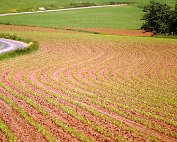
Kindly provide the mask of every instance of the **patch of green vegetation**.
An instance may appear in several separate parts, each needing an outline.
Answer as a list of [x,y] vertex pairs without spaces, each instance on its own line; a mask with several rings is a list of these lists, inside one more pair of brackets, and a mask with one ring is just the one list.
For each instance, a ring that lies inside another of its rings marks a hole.
[[31,43],[30,44],[27,48],[18,49],[13,51],[0,54],[0,61],[3,60],[16,57],[16,56],[28,54],[37,50],[38,50],[38,43],[35,41],[30,40],[28,39],[24,39],[17,36],[13,34],[8,34],[0,33],[0,38],[4,38],[9,39],[20,41],[27,43]]
[[48,27],[59,28],[64,27],[68,27],[89,28],[102,28],[123,29],[139,29],[142,23],[141,19],[142,15],[141,9],[136,7],[130,6],[126,6],[124,7],[115,7],[99,8],[89,9],[75,10],[59,12],[43,13],[24,15],[17,15],[4,17],[0,17],[0,23],[6,24],[25,25],[33,26]]
[[2,43],[1,45],[0,43],[0,50],[3,46]]
[[173,39],[177,39],[177,36],[171,36],[161,35],[157,35],[153,37],[160,38],[166,38]]
[[[89,28],[101,28],[124,29],[140,29],[143,21],[141,20],[143,13],[141,8],[145,5],[149,3],[149,0],[105,0],[78,0],[74,1],[74,2],[70,0],[66,1],[63,0],[59,1],[55,0],[51,1],[44,0],[34,1],[35,0],[30,1],[24,0],[25,1],[14,0],[17,1],[12,3],[8,0],[1,0],[0,4],[3,5],[0,13],[14,12],[25,11],[34,11],[38,10],[38,8],[43,6],[47,9],[57,9],[73,7],[85,7],[95,5],[102,5],[109,4],[113,5],[123,3],[128,3],[130,6],[122,7],[116,7],[98,8],[90,9],[74,10],[59,12],[43,13],[24,15],[17,15],[4,17],[0,17],[0,23],[8,25],[19,25],[38,26],[42,27],[63,28],[68,29],[68,27]],[[163,3],[164,2],[172,6],[176,3],[176,0],[170,0],[167,2],[164,0],[156,0]]]
[[[162,118],[162,122],[166,123],[167,118],[172,121],[175,116],[170,117],[167,113],[171,113],[171,109],[175,110],[175,106],[176,101],[173,101],[175,95],[171,95],[171,88],[167,86],[168,91],[167,92],[158,88],[164,86],[159,82],[156,83],[156,78],[148,82],[145,77],[140,83],[138,79],[134,80],[130,80],[124,76],[121,72],[116,73],[121,78],[127,82],[125,84],[115,78],[109,74],[113,69],[108,70],[109,78],[115,82],[107,82],[102,75],[99,74],[99,71],[105,68],[106,63],[98,68],[95,73],[97,80],[90,77],[88,73],[93,67],[90,62],[84,62],[71,72],[72,76],[76,81],[71,80],[65,76],[65,72],[70,68],[67,66],[58,73],[59,77],[63,80],[62,82],[56,79],[53,74],[56,69],[60,68],[63,63],[60,63],[58,59],[62,60],[59,53],[48,55],[44,52],[45,56],[41,56],[39,64],[31,68],[29,64],[22,65],[27,70],[23,75],[24,81],[35,88],[43,91],[44,93],[39,94],[39,98],[46,98],[46,96],[41,94],[46,94],[51,95],[45,100],[51,102],[51,104],[55,105],[56,100],[64,100],[73,104],[78,107],[84,109],[88,112],[101,119],[123,129],[134,134],[140,134],[135,128],[131,128],[122,123],[114,118],[86,105],[79,102],[80,101],[74,102],[74,98],[78,98],[83,100],[87,100],[88,103],[107,108],[111,111],[126,117],[126,110],[130,110],[132,112],[138,113],[138,115],[131,113],[128,120],[131,120],[144,125],[148,128],[152,126],[155,131],[159,131],[159,125],[152,120],[158,121]],[[69,46],[74,43],[76,45],[81,44],[79,40],[83,40],[84,45],[89,47],[91,49],[95,41],[99,43],[94,45],[94,47],[100,46],[101,47],[108,47],[108,49],[114,48],[122,54],[129,55],[123,52],[130,49],[134,55],[139,55],[139,49],[143,48],[145,58],[159,46],[159,54],[163,55],[160,50],[162,43],[168,42],[167,46],[172,44],[172,42],[176,42],[176,40],[162,39],[154,39],[147,37],[126,37],[116,36],[94,35],[82,33],[74,34],[51,33],[41,32],[30,32],[23,32],[24,36],[30,36],[34,39],[44,39],[48,44],[58,42],[67,44]],[[29,74],[29,70],[33,70],[39,66],[43,67],[35,74],[37,80],[46,86],[36,85],[27,75]],[[55,121],[56,124],[71,134],[76,135],[78,134],[73,131],[68,126],[64,125],[59,121]],[[90,83],[86,82],[77,75],[81,65],[85,70],[85,77]],[[65,112],[70,115],[76,117],[84,123],[87,120],[80,116],[76,116],[76,113],[64,108]],[[19,87],[27,92],[31,95],[37,95],[35,91],[28,91],[32,88],[25,87],[22,83]],[[171,137],[175,135],[170,134],[169,130],[162,129],[163,134]],[[157,138],[149,135],[148,133],[143,136],[149,136],[149,141],[156,141]],[[47,77],[50,81],[43,79],[43,69]],[[122,142],[124,137],[118,135],[117,140]],[[148,64],[142,68],[142,77],[144,72],[149,64]],[[109,57],[105,55],[101,58],[104,62]],[[116,66],[121,66],[122,62],[116,61]],[[132,58],[125,58],[126,61],[131,63]],[[9,76],[15,79],[15,72]],[[156,112],[163,117],[158,117],[154,115]],[[59,95],[59,91],[65,94],[67,94],[67,98],[65,95]],[[174,84],[167,80],[169,86],[174,85]],[[48,87],[53,88],[58,91],[51,91]],[[96,128],[98,132],[102,132],[102,129]],[[171,105],[165,109],[164,105]],[[144,108],[148,108],[148,112],[144,111]],[[31,103],[37,110],[39,108]],[[125,95],[125,100],[120,97]],[[8,78],[13,84],[17,84],[14,82]],[[154,70],[150,73],[155,75]],[[43,64],[47,70],[46,74]],[[121,52],[119,46],[123,48]],[[28,71],[26,65],[30,67]],[[175,75],[175,66],[173,75]],[[161,77],[157,79],[161,81]],[[69,82],[66,86],[65,82]],[[140,115],[145,117],[137,117]],[[172,123],[168,123],[173,127]],[[53,44],[49,47],[55,46]],[[115,109],[110,108],[114,106]],[[63,54],[64,57],[67,54]],[[54,59],[50,58],[54,56]],[[123,110],[118,108],[124,108]],[[164,117],[168,115],[168,118]],[[152,56],[148,57],[152,58]],[[72,65],[72,67],[76,65]],[[17,73],[18,69],[16,69]],[[104,102],[103,100],[104,95]]]
[[20,41],[29,42],[13,34],[10,34],[0,33],[0,37],[3,38],[14,40]]
[[143,8],[143,12],[145,12],[142,19],[146,21],[142,24],[142,25],[141,29],[146,30],[144,31],[150,32],[167,35],[173,35],[173,36],[177,35],[177,5],[176,3],[174,11],[169,5],[165,4],[159,3],[153,0],[151,0],[150,3]]
[[29,124],[30,124],[36,128],[42,135],[43,133],[43,136],[45,136],[49,142],[55,142],[56,140],[52,135],[52,134],[48,132],[45,128],[31,117],[28,115],[28,113],[16,105],[15,104],[15,103],[10,100],[10,99],[6,97],[1,94],[0,95],[0,99],[7,103],[7,104],[19,113],[25,120],[29,122]]
[[10,131],[8,127],[2,119],[0,117],[0,129],[4,134],[5,132],[5,134],[7,137],[9,142],[16,142],[16,140],[14,136]]
[[68,132],[68,133],[72,135],[73,134],[83,142],[93,142],[93,140],[82,135],[77,131],[67,125],[63,123],[59,120],[55,118],[53,118],[52,121],[54,122],[60,127],[64,130]]
[[[1,6],[0,13],[16,12],[25,11],[34,11],[38,10],[39,7],[44,7],[47,9],[58,9],[71,7],[75,6],[76,7],[83,6],[98,5],[111,4],[128,3],[133,3],[133,5],[137,6],[141,6],[146,4],[150,1],[148,0],[111,0],[75,0],[73,3],[73,0],[59,0],[61,1],[55,0],[50,1],[48,0],[13,0],[13,2],[10,0],[1,0],[0,3]],[[156,0],[160,2],[165,2],[171,5],[175,5],[173,4],[177,1],[175,0],[168,0],[168,2],[165,0]]]
[[[0,83],[0,87],[1,86],[7,90],[11,93],[18,98],[19,98],[26,102],[36,109],[37,110],[43,115],[48,115],[55,124],[59,126],[65,131],[72,135],[74,135],[79,139],[84,142],[92,142],[93,140],[89,138],[88,138],[82,133],[69,126],[66,124],[65,124],[58,119],[54,117],[50,116],[50,113],[44,109],[38,104],[37,104],[28,98],[28,97],[18,93],[13,90],[7,86],[2,83]],[[34,92],[33,91],[28,89],[23,86],[18,82],[15,82],[17,81],[13,79],[11,74],[9,74],[8,77],[11,81],[21,88],[22,88],[31,94],[38,97],[41,95]],[[56,103],[54,102],[51,100],[52,103]]]

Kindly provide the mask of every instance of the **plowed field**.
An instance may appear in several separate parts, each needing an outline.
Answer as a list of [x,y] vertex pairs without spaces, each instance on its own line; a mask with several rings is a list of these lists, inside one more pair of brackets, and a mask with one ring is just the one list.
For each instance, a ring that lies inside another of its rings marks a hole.
[[34,39],[40,44],[38,52],[18,57],[0,62],[0,141],[18,141],[31,142],[60,141],[65,142],[88,141],[112,142],[117,141],[164,141],[173,142],[177,141],[177,41],[170,39],[164,39],[148,37],[134,37],[110,35],[101,35],[66,31],[62,30],[26,27],[10,26],[0,26],[2,32],[10,33],[11,31],[21,37]]

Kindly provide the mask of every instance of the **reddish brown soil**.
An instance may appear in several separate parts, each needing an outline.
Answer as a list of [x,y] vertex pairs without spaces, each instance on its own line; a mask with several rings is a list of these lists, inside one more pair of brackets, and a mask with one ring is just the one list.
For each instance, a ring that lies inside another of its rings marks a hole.
[[[19,141],[27,141],[32,142],[41,140],[42,141],[48,141],[41,135],[43,134],[38,133],[36,129],[32,126],[25,120],[14,110],[5,103],[2,101],[0,101],[0,105],[2,109],[1,108],[0,115],[0,116],[6,123],[11,130],[12,132]],[[1,89],[0,91],[1,93]]]
[[153,36],[154,34],[150,32],[146,32],[142,30],[126,30],[114,29],[98,28],[74,28],[70,27],[72,28],[68,28],[66,29],[71,29],[83,31],[93,32],[97,33],[108,34],[115,35],[130,36]]
[[[50,117],[51,116],[55,117],[61,120],[63,119],[60,117],[63,113],[62,114],[61,110],[57,110],[49,104],[43,100],[42,100],[31,95],[26,93],[25,91],[17,87],[13,84],[7,80],[6,79],[5,83],[12,88],[21,94],[24,94],[25,96],[29,96],[30,99],[37,104],[41,104],[41,105],[46,111],[50,112],[50,116],[45,116],[43,115],[38,111],[32,107],[27,103],[22,100],[19,99],[19,98],[11,96],[11,95],[6,92],[6,93],[9,97],[11,99],[15,102],[17,106],[22,107],[36,122],[41,123],[42,121],[42,124],[46,130],[52,134],[61,141],[65,141],[66,142],[72,139],[73,142],[77,142],[78,140],[74,137],[71,136],[66,133],[59,127],[55,125],[52,121]],[[72,121],[73,123],[75,122],[69,119],[68,121]],[[55,112],[54,114],[52,111],[52,109]],[[23,85],[23,82],[20,83]],[[67,122],[66,119],[65,122]]]
[[[41,125],[58,140],[62,141],[80,141],[77,136],[68,132],[54,123],[51,118],[56,118],[71,128],[83,134],[84,136],[100,142],[116,141],[117,137],[121,136],[125,139],[131,141],[149,141],[149,135],[164,141],[174,142],[177,140],[171,133],[177,133],[177,129],[173,122],[177,121],[175,117],[176,113],[175,97],[176,77],[175,78],[177,59],[176,54],[177,45],[174,41],[171,43],[164,41],[150,39],[144,42],[141,37],[136,40],[128,40],[127,37],[121,37],[115,36],[110,40],[101,36],[47,28],[19,26],[1,25],[0,30],[11,31],[15,31],[22,36],[31,38],[39,42],[40,48],[38,52],[31,54],[0,62],[0,79],[3,84],[17,93],[24,96],[44,110],[48,112],[48,115],[44,115],[36,108],[28,102],[17,96],[7,89],[0,86],[0,93],[26,112],[35,121]],[[0,100],[0,116],[7,125],[17,140],[24,141],[47,141],[47,139],[31,125],[15,110],[2,100]],[[108,34],[135,36],[150,36],[150,33],[142,33],[142,31],[133,31],[102,29],[74,29],[77,30],[84,30]],[[0,130],[0,141],[7,141],[6,137]],[[73,113],[77,113],[79,116],[72,116],[70,112],[62,107],[68,107]],[[103,133],[94,126],[102,127],[109,132]],[[57,36],[53,33],[65,33]],[[135,131],[133,132],[126,127],[130,127]],[[88,121],[80,120],[83,118]],[[162,119],[156,118],[156,115]],[[117,126],[118,123],[123,126]],[[29,33],[31,30],[34,34]],[[92,109],[97,115],[91,111]],[[168,124],[165,120],[169,120]],[[148,127],[152,124],[152,128]],[[46,38],[45,33],[48,33]]]
[[0,141],[3,142],[8,142],[8,140],[5,134],[1,131],[0,132]]
[[[68,28],[63,28],[66,29],[73,30],[80,31],[78,30],[83,31],[85,31],[98,33],[107,34],[115,35],[130,36],[153,36],[153,33],[149,32],[146,32],[142,30],[126,30],[114,29],[98,28],[78,28],[70,27]],[[1,25],[0,28],[0,30],[5,31],[5,30],[18,31],[30,31],[47,32],[59,32],[63,31],[61,32],[71,33],[75,33],[74,31],[62,30],[61,29],[47,28],[36,27],[24,26],[8,25]]]
[[[112,142],[113,140],[113,138],[116,140],[116,135],[120,135],[120,134],[126,137],[127,139],[132,140],[138,140],[145,141],[145,139],[143,139],[135,134],[134,135],[132,138],[132,134],[127,131],[122,129],[123,128],[118,128],[117,126],[113,125],[110,123],[97,117],[83,109],[80,108],[68,102],[64,101],[60,101],[62,104],[70,107],[73,109],[79,114],[83,116],[92,122],[99,126],[102,126],[103,127],[110,132],[116,133],[115,138],[113,137],[112,138]],[[51,80],[46,78],[47,77],[42,76],[42,80],[52,84]],[[95,135],[97,135],[97,136],[96,140],[98,141],[102,141],[104,140],[99,138],[100,137],[95,131]],[[48,89],[57,94],[59,94],[59,91],[55,90],[52,90],[52,88]],[[78,100],[78,102],[87,106],[87,105],[80,100]],[[34,83],[36,84],[40,84],[37,80],[33,78],[33,80],[37,81]],[[110,141],[111,139],[109,138],[107,138],[108,141]],[[62,94],[62,96],[66,96],[66,94]],[[59,81],[64,82],[64,80],[61,80]],[[75,102],[77,99],[78,98],[75,98]],[[45,74],[46,74],[44,70],[43,72]],[[89,133],[93,132],[91,131],[91,129]],[[94,109],[97,109],[95,106]],[[105,139],[104,139],[105,142],[107,140]],[[47,87],[46,85],[45,89]],[[85,130],[83,129],[82,129],[83,131]]]
[[37,27],[23,26],[9,25],[0,25],[0,31],[6,31],[10,30],[11,31],[22,31],[29,32],[27,31],[34,32],[50,32],[55,33],[59,32],[66,33],[70,33],[70,34],[75,32],[73,31],[74,32],[65,30],[51,28],[47,28]]

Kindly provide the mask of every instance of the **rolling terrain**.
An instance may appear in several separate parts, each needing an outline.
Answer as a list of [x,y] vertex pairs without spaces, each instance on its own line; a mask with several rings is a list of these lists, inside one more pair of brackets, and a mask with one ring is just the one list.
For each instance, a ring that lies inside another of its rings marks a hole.
[[[141,13],[141,9],[136,7],[129,6],[125,6],[121,7],[116,7],[96,8],[91,9],[87,9],[73,10],[58,12],[49,12],[30,14],[18,15],[6,16],[0,17],[0,23],[6,24],[21,25],[35,26],[42,27],[63,28],[70,28],[74,27],[81,28],[95,28],[116,29],[137,29],[141,27],[142,21],[140,20],[142,15]],[[113,13],[118,13],[116,14]]]
[[66,141],[129,141],[162,141],[175,142],[177,139],[177,96],[176,92],[177,70],[177,41],[174,39],[169,39],[146,37],[135,37],[92,34],[46,28],[10,26],[5,26],[1,25],[0,30],[5,33],[10,33],[12,31],[19,36],[25,38],[30,38],[38,41],[40,46],[39,51],[32,54],[21,56],[0,62],[0,141]]
[[[21,54],[17,56],[10,56],[0,62],[0,142],[48,142],[133,142],[177,142],[177,39],[151,37],[152,33],[145,33],[139,30],[143,21],[141,20],[142,14],[142,6],[148,3],[149,0],[84,0],[67,1],[65,0],[12,0],[0,0],[1,7],[0,13],[27,11],[35,11],[44,6],[48,9],[59,9],[63,8],[96,5],[115,4],[125,2],[129,6],[121,7],[110,7],[89,9],[71,10],[59,12],[49,12],[21,15],[17,15],[0,17],[0,33],[16,35],[25,41],[35,41],[33,42],[40,45],[29,54]],[[174,7],[176,0],[169,0],[167,3]],[[5,47],[0,42],[0,50]],[[158,0],[161,2],[167,2],[164,0]]]

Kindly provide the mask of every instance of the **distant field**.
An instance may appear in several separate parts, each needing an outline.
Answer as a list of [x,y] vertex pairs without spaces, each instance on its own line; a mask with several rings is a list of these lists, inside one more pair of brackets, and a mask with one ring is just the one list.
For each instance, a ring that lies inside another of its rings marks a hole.
[[[78,0],[74,1],[68,0],[69,1],[61,0],[62,1],[55,0],[51,1],[45,0],[31,1],[27,0],[20,1],[18,0],[14,0],[13,3],[8,0],[1,0],[0,2],[1,8],[0,12],[2,13],[6,12],[21,11],[30,11],[37,10],[41,6],[45,6],[49,9],[55,9],[69,7],[74,7],[90,5],[100,5],[113,3],[129,3],[129,6],[125,7],[118,7],[100,8],[90,9],[78,10],[74,11],[74,10],[62,12],[56,12],[36,14],[22,15],[9,16],[5,17],[0,17],[0,24],[4,24],[27,25],[32,26],[48,27],[59,28],[66,28],[70,27],[79,28],[98,28],[121,29],[126,29],[130,30],[134,29],[140,29],[142,23],[141,19],[143,14],[141,7],[149,2],[149,0],[141,0],[143,1],[135,0],[118,0],[120,1],[114,0],[109,1],[107,0]],[[167,3],[171,5],[175,4],[176,0],[169,0]],[[164,0],[158,0],[161,2],[167,2]],[[81,5],[85,3],[87,5]]]
[[42,13],[38,14],[18,15],[4,17],[0,17],[0,23],[10,24],[23,25],[37,26],[44,27],[53,27],[57,28],[66,27],[90,28],[102,28],[123,29],[139,29],[141,25],[142,21],[140,20],[142,15],[142,12],[140,8],[131,6],[127,6],[123,7],[119,7],[99,8],[89,9],[75,10],[60,12]]
[[[47,8],[48,9],[57,9],[69,7],[73,7],[85,5],[100,5],[114,3],[119,3],[123,2],[127,3],[131,3],[135,6],[141,6],[149,2],[149,0],[73,0],[36,0],[0,0],[0,4],[1,8],[0,9],[0,13],[14,12],[23,11],[29,11],[38,10],[39,7],[43,6]],[[157,1],[169,3],[171,5],[172,5],[177,1],[175,0],[167,0],[169,1],[163,0],[157,0]]]

